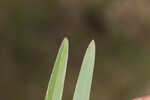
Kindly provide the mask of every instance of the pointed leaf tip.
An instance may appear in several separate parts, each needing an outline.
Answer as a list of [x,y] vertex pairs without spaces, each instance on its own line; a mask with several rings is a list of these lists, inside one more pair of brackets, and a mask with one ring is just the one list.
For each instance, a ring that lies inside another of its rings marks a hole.
[[94,40],[92,40],[89,45],[87,49],[82,63],[81,68],[77,82],[73,98],[73,100],[89,100],[90,96],[91,87],[92,83],[93,71],[94,71],[95,57],[95,44]]
[[68,49],[69,43],[67,38],[64,38],[64,40],[62,42],[57,55],[53,69],[50,80],[48,85],[47,92],[45,98],[45,100],[61,100],[63,92],[65,78],[67,65],[68,57],[68,51],[69,51]]
[[69,41],[67,37],[65,37],[62,43],[66,45],[68,48],[69,44]]
[[92,40],[89,45],[89,47],[91,47],[95,49],[95,42],[96,41]]
[[68,42],[68,38],[66,37],[65,36],[64,41]]

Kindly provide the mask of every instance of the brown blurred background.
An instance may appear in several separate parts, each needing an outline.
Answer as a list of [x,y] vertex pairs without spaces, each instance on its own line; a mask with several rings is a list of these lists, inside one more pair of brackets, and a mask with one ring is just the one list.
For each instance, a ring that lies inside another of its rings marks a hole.
[[72,100],[73,93],[84,53],[89,43],[93,38],[96,42],[96,46],[97,48],[95,69],[91,95],[91,100],[130,100],[135,97],[145,95],[150,93],[150,0],[1,0],[0,3],[0,100],[44,100],[46,90],[51,71],[61,42],[65,36],[69,38],[70,42],[70,48],[68,68],[63,98],[63,100]]

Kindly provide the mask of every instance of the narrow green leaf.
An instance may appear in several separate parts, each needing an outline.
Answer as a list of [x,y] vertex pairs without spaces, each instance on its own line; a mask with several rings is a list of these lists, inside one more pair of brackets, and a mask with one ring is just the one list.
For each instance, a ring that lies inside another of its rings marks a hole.
[[51,76],[48,86],[48,87],[46,95],[45,100],[61,100],[63,92],[64,84],[65,77],[66,73],[67,64],[68,56],[68,46],[69,44],[67,39],[65,38],[62,43],[57,56],[54,66]]
[[92,80],[94,67],[95,59],[95,44],[94,39],[90,44],[88,48],[87,49],[86,53],[83,60],[80,72],[77,83],[74,95],[73,100],[89,100],[91,87]]

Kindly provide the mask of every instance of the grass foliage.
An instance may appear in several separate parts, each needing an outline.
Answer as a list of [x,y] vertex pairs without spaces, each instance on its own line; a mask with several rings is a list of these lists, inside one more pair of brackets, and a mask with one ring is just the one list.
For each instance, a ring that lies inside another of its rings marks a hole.
[[[65,38],[62,43],[57,56],[51,76],[48,86],[46,95],[45,100],[62,100],[63,90],[64,86],[64,82],[66,73],[68,57],[68,51],[69,45],[68,40],[69,39]],[[83,60],[80,72],[77,83],[75,90],[74,97],[73,95],[73,100],[89,100],[91,87],[92,81],[93,72],[94,68],[95,56],[95,43],[93,40],[88,47]]]

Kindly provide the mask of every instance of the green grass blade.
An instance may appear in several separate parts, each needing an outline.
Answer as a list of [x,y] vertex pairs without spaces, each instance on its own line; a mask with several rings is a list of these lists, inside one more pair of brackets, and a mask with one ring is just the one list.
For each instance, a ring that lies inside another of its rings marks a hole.
[[64,82],[65,78],[67,65],[68,55],[68,48],[69,44],[67,39],[65,38],[62,43],[57,56],[54,66],[51,76],[48,86],[48,87],[46,95],[45,100],[61,100],[62,98],[63,90],[64,86]]
[[73,100],[89,100],[91,87],[92,80],[94,67],[95,59],[95,43],[96,42],[92,41],[87,49],[86,53],[83,60],[80,72],[77,83],[74,95]]

